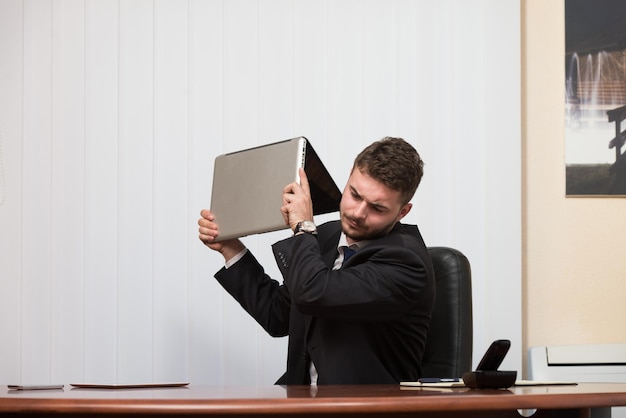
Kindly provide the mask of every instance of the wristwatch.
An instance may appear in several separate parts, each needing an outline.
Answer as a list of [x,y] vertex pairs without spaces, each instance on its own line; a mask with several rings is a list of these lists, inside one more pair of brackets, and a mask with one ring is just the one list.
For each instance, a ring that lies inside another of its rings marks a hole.
[[315,223],[311,221],[306,220],[298,223],[294,229],[294,235],[299,233],[302,232],[317,235],[317,229]]

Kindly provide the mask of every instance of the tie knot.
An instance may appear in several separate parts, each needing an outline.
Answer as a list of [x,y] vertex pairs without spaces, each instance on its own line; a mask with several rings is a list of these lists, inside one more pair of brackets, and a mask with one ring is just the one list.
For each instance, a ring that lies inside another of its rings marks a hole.
[[345,263],[351,256],[355,254],[356,251],[352,249],[349,247],[343,247],[343,263]]

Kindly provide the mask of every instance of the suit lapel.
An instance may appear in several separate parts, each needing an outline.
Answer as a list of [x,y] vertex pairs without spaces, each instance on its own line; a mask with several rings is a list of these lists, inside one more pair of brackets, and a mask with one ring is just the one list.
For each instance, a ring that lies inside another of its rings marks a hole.
[[323,261],[328,268],[332,268],[334,262],[338,255],[337,247],[341,230],[340,222],[336,222],[332,232],[328,236],[323,243],[320,243],[320,249]]

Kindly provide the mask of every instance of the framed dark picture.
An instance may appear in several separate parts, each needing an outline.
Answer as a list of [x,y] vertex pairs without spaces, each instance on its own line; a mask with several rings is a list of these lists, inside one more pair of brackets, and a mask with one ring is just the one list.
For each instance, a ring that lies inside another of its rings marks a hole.
[[626,139],[626,55],[626,0],[565,0],[565,125],[566,196],[626,196],[626,157],[623,150]]

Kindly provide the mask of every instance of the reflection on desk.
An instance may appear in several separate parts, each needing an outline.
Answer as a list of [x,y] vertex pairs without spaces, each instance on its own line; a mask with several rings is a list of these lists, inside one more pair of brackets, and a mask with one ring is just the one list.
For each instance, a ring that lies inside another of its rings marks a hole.
[[517,409],[538,409],[534,417],[551,416],[558,412],[559,416],[585,416],[591,408],[626,405],[626,384],[601,384],[586,383],[575,386],[545,386],[513,387],[506,390],[474,390],[466,388],[417,388],[394,385],[330,386],[291,386],[241,387],[232,386],[208,387],[191,385],[187,387],[150,389],[68,389],[57,391],[0,391],[0,415],[16,416],[20,413],[65,415],[114,414],[149,416],[179,416],[205,414],[215,416],[270,416],[274,415],[293,416],[306,412],[308,417],[323,416],[430,416],[497,417],[518,416]]

